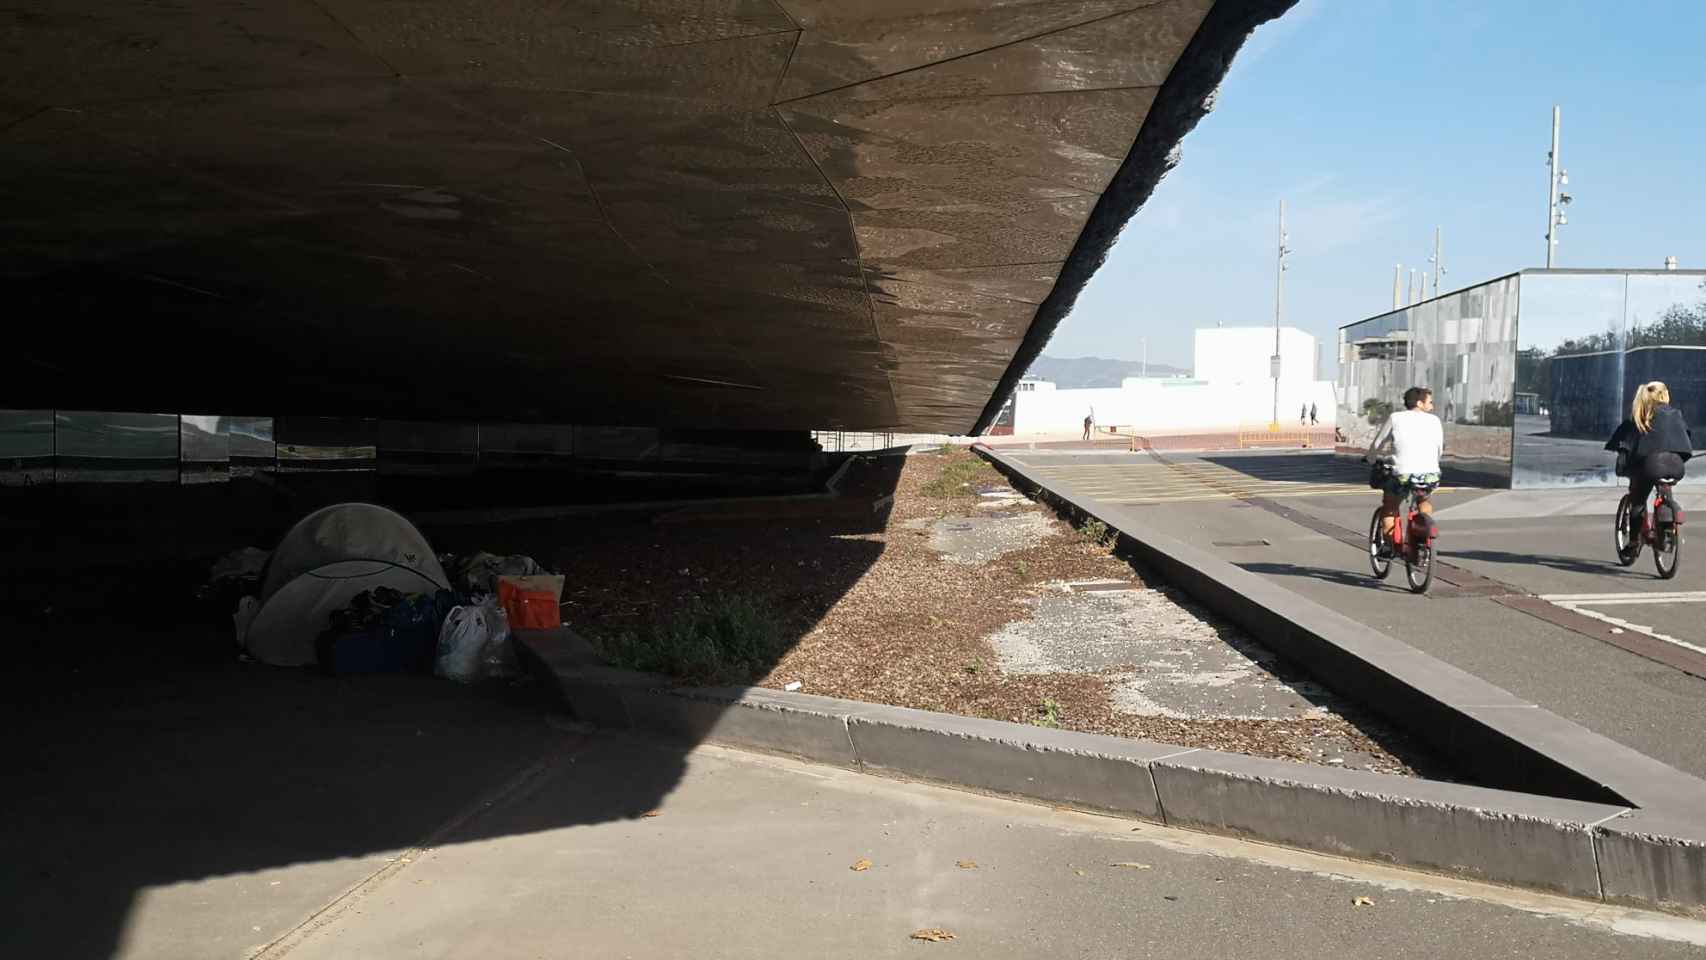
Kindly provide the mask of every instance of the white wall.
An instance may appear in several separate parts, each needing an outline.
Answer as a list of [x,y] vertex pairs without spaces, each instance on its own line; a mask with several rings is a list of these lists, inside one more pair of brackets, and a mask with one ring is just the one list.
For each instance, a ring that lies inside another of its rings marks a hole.
[[[1271,390],[1270,358],[1274,352],[1274,329],[1270,327],[1231,327],[1227,328],[1201,328],[1194,331],[1194,348],[1193,365],[1195,379],[1217,382],[1233,382],[1268,381]],[[1282,380],[1312,380],[1316,375],[1316,339],[1296,327],[1280,327],[1279,352],[1282,358]]]
[[[1123,388],[1067,390],[1015,393],[1014,430],[1015,434],[1080,432],[1083,418],[1093,405],[1098,426],[1116,425],[1139,433],[1264,425],[1272,418],[1274,401],[1273,380],[1265,378],[1245,383],[1210,383],[1197,380],[1172,379],[1128,380]],[[1296,424],[1301,407],[1315,403],[1320,425],[1333,425],[1337,412],[1332,381],[1281,380],[1278,421],[1283,425]]]

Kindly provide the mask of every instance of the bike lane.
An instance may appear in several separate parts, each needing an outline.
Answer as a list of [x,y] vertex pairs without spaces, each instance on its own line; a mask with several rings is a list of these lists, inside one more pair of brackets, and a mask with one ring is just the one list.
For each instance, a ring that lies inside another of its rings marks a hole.
[[[1597,499],[1617,494],[1600,490],[1565,508],[1550,500],[1477,490],[1445,490],[1435,499],[1441,523],[1440,568],[1431,593],[1418,597],[1406,589],[1400,564],[1383,583],[1373,578],[1361,544],[1377,494],[1344,482],[1361,468],[1318,455],[1133,455],[1127,464],[1099,457],[1100,470],[1084,470],[1082,457],[1017,452],[1005,455],[1030,469],[1046,469],[1049,485],[1070,493],[1117,528],[1123,517],[1186,542],[1689,774],[1706,777],[1706,750],[1697,733],[1706,727],[1706,682],[1687,668],[1706,674],[1706,658],[1588,615],[1601,612],[1703,646],[1706,570],[1688,562],[1674,581],[1657,580],[1647,555],[1634,568],[1620,568],[1611,555],[1610,511],[1598,512]],[[1573,611],[1541,596],[1587,596]],[[1643,641],[1662,659],[1637,654]]]

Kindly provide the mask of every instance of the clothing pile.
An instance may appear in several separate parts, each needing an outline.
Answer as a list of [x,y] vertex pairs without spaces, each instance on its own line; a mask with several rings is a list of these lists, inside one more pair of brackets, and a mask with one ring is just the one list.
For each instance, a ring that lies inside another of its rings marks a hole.
[[431,593],[405,594],[393,588],[382,586],[355,594],[344,608],[333,611],[315,646],[320,670],[329,674],[430,672],[435,661],[440,627],[459,599],[453,591],[441,590]]

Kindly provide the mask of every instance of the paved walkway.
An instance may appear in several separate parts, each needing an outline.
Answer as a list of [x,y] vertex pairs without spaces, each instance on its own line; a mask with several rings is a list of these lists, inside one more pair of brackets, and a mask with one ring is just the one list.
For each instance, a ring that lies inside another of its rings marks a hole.
[[[1706,941],[1706,924],[1477,885],[1018,803],[705,746],[687,754],[679,785],[652,811],[608,819],[608,798],[645,767],[678,768],[680,751],[647,741],[601,734],[471,823],[384,869],[260,955],[265,958],[615,958],[915,957],[936,952],[994,957],[1212,957],[1278,960],[1327,956],[1573,958],[1699,956]],[[944,930],[953,940],[923,942],[914,933]]]
[[[1706,679],[1706,607],[1706,556],[1686,552],[1676,580],[1659,580],[1646,554],[1634,568],[1619,568],[1612,553],[1609,520],[1619,494],[1609,489],[1539,493],[1446,489],[1436,499],[1442,527],[1441,557],[1448,565],[1427,597],[1408,594],[1397,571],[1384,584],[1372,580],[1361,545],[1375,501],[1363,467],[1324,454],[1274,453],[1081,455],[1004,450],[1004,454],[1047,476],[1051,484],[1100,503],[1111,524],[1124,516],[1205,549],[1594,730],[1697,776],[1706,775]],[[1678,490],[1686,506],[1690,496],[1687,483]]]

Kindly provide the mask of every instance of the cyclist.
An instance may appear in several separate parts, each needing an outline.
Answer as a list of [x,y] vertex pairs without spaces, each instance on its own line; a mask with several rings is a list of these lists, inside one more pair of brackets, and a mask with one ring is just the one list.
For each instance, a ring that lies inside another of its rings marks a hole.
[[1604,448],[1618,453],[1619,474],[1627,476],[1632,504],[1631,522],[1634,530],[1642,529],[1647,501],[1656,482],[1661,479],[1682,479],[1686,462],[1692,455],[1693,444],[1691,432],[1681,411],[1670,405],[1668,386],[1659,380],[1637,386],[1631,409],[1631,417],[1622,422]]
[[1392,470],[1383,489],[1382,528],[1385,542],[1390,543],[1402,500],[1413,490],[1417,492],[1424,524],[1431,525],[1433,508],[1426,495],[1438,487],[1440,480],[1440,459],[1443,449],[1443,426],[1433,412],[1433,392],[1425,387],[1412,387],[1403,394],[1404,410],[1393,413],[1379,430],[1363,458],[1366,463],[1390,439],[1394,454]]

